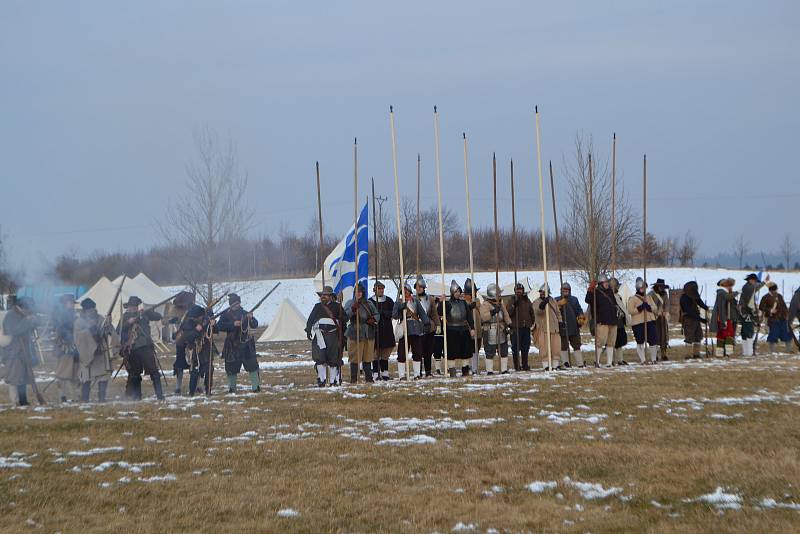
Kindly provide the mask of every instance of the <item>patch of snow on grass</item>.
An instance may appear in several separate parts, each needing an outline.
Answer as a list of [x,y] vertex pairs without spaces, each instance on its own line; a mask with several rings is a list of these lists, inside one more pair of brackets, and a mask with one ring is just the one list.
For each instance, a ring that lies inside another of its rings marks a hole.
[[779,508],[800,511],[800,504],[794,503],[795,502],[781,503],[777,502],[775,499],[769,498],[765,498],[760,501],[759,506],[766,509],[770,509]]
[[610,487],[606,489],[601,484],[577,481],[572,481],[569,477],[565,477],[563,481],[565,485],[570,486],[578,490],[583,498],[587,500],[604,499],[622,492],[622,488],[616,487]]
[[300,516],[299,512],[291,508],[284,508],[286,509],[282,509],[277,512],[278,517],[287,518],[295,518]]
[[100,454],[103,454],[115,452],[122,452],[124,449],[124,447],[118,446],[113,447],[95,448],[85,451],[70,451],[66,453],[67,456],[78,457],[82,457]]
[[416,445],[433,444],[437,442],[437,440],[430,436],[422,434],[418,434],[407,438],[387,439],[377,442],[378,445],[390,445],[397,446]]
[[717,487],[713,493],[702,495],[694,499],[685,500],[684,502],[701,502],[712,505],[718,510],[730,509],[735,510],[741,509],[742,498],[741,495],[733,493],[726,493],[722,487]]
[[535,481],[525,486],[526,488],[533,493],[542,493],[548,490],[556,489],[557,485],[557,481]]

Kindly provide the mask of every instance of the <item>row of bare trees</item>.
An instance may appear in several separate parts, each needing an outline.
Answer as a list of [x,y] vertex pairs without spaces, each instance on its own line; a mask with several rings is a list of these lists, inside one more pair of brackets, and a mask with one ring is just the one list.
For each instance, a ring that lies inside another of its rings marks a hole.
[[[215,283],[226,280],[275,276],[310,276],[319,269],[321,261],[337,243],[341,236],[326,236],[320,248],[315,219],[301,233],[284,225],[277,235],[252,239],[251,209],[247,205],[247,176],[240,171],[235,145],[230,141],[223,141],[209,128],[195,132],[196,159],[186,167],[185,196],[173,202],[160,228],[165,244],[146,252],[98,254],[83,259],[67,256],[59,258],[55,270],[62,280],[77,283],[93,283],[98,277],[143,271],[160,283],[183,283],[194,287],[208,299],[213,299]],[[612,261],[611,238],[615,235],[618,267],[637,266],[646,254],[649,264],[692,264],[697,250],[697,242],[689,232],[682,238],[658,239],[649,234],[643,244],[638,234],[639,219],[630,205],[622,187],[616,186],[614,228],[612,232],[612,187],[608,163],[596,154],[591,138],[577,135],[574,154],[563,163],[565,176],[558,183],[566,183],[566,209],[559,216],[563,226],[561,235],[562,267],[580,271],[587,280],[610,270]],[[497,239],[501,270],[539,269],[541,265],[540,229],[518,229],[515,266],[511,230],[501,228],[496,236],[492,228],[473,228],[474,263],[477,270],[495,270],[494,244]],[[416,203],[405,198],[401,205],[401,220],[407,273],[432,272],[438,270],[438,217],[435,207],[420,209],[418,219]],[[398,250],[394,217],[387,212],[380,211],[370,243],[371,273],[375,271],[375,251],[379,252],[378,274],[399,283]],[[443,213],[446,266],[449,271],[467,271],[469,264],[465,218],[446,207]],[[588,154],[594,157],[591,198],[589,194]],[[555,250],[555,239],[550,234],[547,238],[549,249]]]

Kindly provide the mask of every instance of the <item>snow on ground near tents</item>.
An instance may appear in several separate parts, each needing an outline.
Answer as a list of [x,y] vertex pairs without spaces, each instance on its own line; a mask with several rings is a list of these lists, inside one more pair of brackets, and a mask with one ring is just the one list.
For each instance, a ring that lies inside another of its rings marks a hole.
[[[272,320],[284,298],[290,298],[304,316],[308,315],[318,299],[314,287],[313,278],[274,279],[246,282],[235,282],[245,308],[253,307],[278,281],[282,283],[254,314],[261,324],[267,324]],[[743,279],[750,272],[741,270],[696,268],[648,268],[648,281],[652,282],[659,278],[664,278],[667,284],[675,288],[682,288],[683,284],[691,280],[697,281],[705,301],[712,305],[717,283],[721,278],[732,277],[737,280],[737,290],[744,283]],[[777,272],[770,274],[788,301],[793,291],[800,286],[800,272]],[[564,280],[572,285],[574,295],[583,303],[587,285],[581,281],[574,271],[565,271]],[[531,287],[538,288],[544,281],[542,271],[520,271],[517,279],[529,278]],[[477,286],[483,290],[494,281],[494,272],[476,273]],[[455,279],[461,286],[469,274],[463,273],[446,273],[444,286],[449,287],[450,280]],[[621,280],[632,287],[635,278],[642,273],[637,270],[620,272]],[[514,277],[513,272],[501,272],[498,277],[502,286],[513,283]],[[558,272],[550,270],[548,274],[548,282],[554,292],[558,285]],[[441,285],[441,277],[436,274],[427,274],[425,279]],[[184,288],[180,286],[164,287],[167,293],[174,293]],[[389,287],[386,294],[394,298],[396,292]]]

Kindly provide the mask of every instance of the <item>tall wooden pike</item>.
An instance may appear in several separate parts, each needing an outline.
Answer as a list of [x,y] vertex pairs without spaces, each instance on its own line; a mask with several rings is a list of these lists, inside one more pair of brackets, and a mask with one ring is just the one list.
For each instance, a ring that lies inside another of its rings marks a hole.
[[[470,273],[472,302],[476,304],[476,288],[474,270],[474,263],[471,224],[471,206],[468,165],[468,154],[466,133],[463,133],[464,149],[464,171],[467,215],[467,230]],[[474,350],[472,361],[472,370],[475,375],[479,374],[478,365],[479,361],[478,332],[476,331],[473,336]],[[477,306],[473,310],[473,323],[477,329],[478,319],[478,313]]]
[[[400,203],[399,182],[397,164],[397,154],[396,137],[393,108],[394,107],[390,106],[390,124],[392,148],[393,169],[395,196],[396,218],[396,224],[399,254],[400,294],[400,298],[405,299],[404,291],[405,279],[405,275],[402,240],[402,231],[400,211]],[[407,310],[404,306],[403,311],[402,325],[404,344],[407,365],[406,366],[406,378],[410,378],[410,374],[408,337],[406,320],[407,316]]]
[[[540,121],[539,117],[538,106],[535,106],[535,113],[536,141],[536,149],[538,176],[538,183],[540,210],[541,243],[542,247],[543,269],[544,282],[545,286],[549,288],[547,274],[548,267],[547,262],[547,255],[545,225],[544,206],[542,165],[541,158]],[[549,304],[545,307],[545,323],[546,345],[548,356],[548,369],[553,370],[550,323],[550,307]]]
[[[442,206],[441,189],[440,166],[440,142],[439,117],[437,107],[434,105],[434,122],[435,144],[435,165],[437,196],[438,221],[439,231],[440,264],[441,282],[443,288],[449,287],[445,283],[444,258],[444,246],[443,229]],[[442,314],[441,319],[442,323],[443,345],[443,365],[445,370],[449,370],[448,362],[447,323],[445,300],[442,300]],[[443,294],[442,298],[445,298]]]

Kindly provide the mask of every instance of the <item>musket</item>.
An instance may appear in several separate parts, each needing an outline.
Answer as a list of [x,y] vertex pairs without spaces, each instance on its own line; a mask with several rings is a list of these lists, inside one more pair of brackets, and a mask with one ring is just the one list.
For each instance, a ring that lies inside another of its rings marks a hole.
[[[23,362],[26,376],[30,379],[30,385],[39,405],[45,405],[46,403],[43,395],[38,388],[33,370],[33,355],[31,352],[31,348],[30,343],[24,343],[24,348],[28,358],[23,358]],[[18,313],[26,317],[32,315],[31,313],[27,313],[19,305],[14,305]]]
[[[159,307],[165,304],[176,297],[180,292],[175,294],[153,305],[147,307],[142,310],[139,314],[141,314]],[[124,354],[127,352],[126,347],[123,346],[120,352],[123,356],[123,360],[120,366],[112,377],[112,381],[117,377],[119,373],[125,365],[127,358]],[[164,379],[165,385],[168,383],[166,377],[164,373],[157,356],[156,357],[156,361],[160,371]],[[136,338],[131,338],[129,332],[129,342]]]

